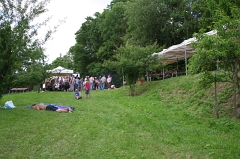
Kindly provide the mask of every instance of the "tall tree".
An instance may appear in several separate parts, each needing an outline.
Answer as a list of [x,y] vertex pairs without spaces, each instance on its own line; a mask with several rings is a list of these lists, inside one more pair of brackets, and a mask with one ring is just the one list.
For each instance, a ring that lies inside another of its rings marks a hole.
[[98,13],[93,14],[96,17],[87,17],[86,22],[82,24],[81,28],[76,32],[76,44],[70,48],[69,52],[73,55],[74,64],[74,68],[82,74],[80,75],[88,75],[90,74],[96,76],[100,75],[104,72],[109,72],[103,67],[102,63],[106,60],[113,58],[114,52],[119,46],[123,45],[123,41],[122,38],[125,34],[127,28],[126,23],[124,16],[125,9],[124,2],[113,1],[107,10],[106,8],[102,14]]
[[[37,32],[39,28],[47,23],[49,19],[47,19],[41,23],[36,23],[35,19],[47,11],[45,7],[50,0],[28,0],[30,1],[18,0],[13,1],[7,0],[1,0],[0,3],[0,64],[0,75],[1,73],[0,82],[1,83],[0,90],[0,96],[2,95],[3,91],[12,86],[12,81],[11,77],[15,76],[17,73],[27,69],[29,67],[29,63],[40,63],[44,55],[42,51],[37,51],[38,50],[42,50],[42,45],[51,35],[52,31],[47,31],[45,38],[41,40],[37,38]],[[35,55],[36,51],[39,52]]]
[[[90,17],[86,17],[86,22],[84,22],[79,30],[75,33],[76,37],[76,44],[70,48],[69,52],[72,54],[74,63],[74,68],[76,71],[81,73],[81,75],[88,75],[90,67],[87,66],[91,64],[91,63],[95,63],[99,62],[99,58],[97,60],[96,53],[98,50],[102,43],[102,39],[97,26],[97,18]],[[95,16],[98,17],[100,13],[95,13]]]
[[102,43],[97,53],[98,58],[99,58],[103,61],[108,60],[113,58],[114,52],[116,49],[123,45],[123,38],[126,33],[127,26],[126,19],[124,14],[126,9],[126,2],[118,2],[113,4],[110,9],[104,11],[99,17],[99,30],[101,34],[102,39]]

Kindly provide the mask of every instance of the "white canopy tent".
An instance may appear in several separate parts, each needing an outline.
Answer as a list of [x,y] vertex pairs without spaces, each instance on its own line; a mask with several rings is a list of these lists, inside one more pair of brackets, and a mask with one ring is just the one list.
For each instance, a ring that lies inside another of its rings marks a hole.
[[73,70],[67,69],[60,66],[58,66],[58,67],[51,70],[47,70],[48,73],[51,73],[51,75],[55,75],[60,76],[61,74],[61,76],[65,75],[69,75],[73,74]]
[[[166,49],[164,49],[160,52],[158,53],[154,53],[153,55],[157,54],[160,58],[164,58],[165,59],[164,61],[166,65],[174,63],[179,61],[180,60],[184,60],[185,58],[185,62],[186,74],[187,72],[187,66],[186,68],[187,62],[187,58],[191,57],[192,55],[196,53],[196,50],[193,49],[190,44],[196,41],[196,38],[191,38],[186,40],[185,39],[182,43],[175,45],[174,45]],[[218,32],[216,30],[212,30],[212,31],[205,33],[208,35],[214,35]]]

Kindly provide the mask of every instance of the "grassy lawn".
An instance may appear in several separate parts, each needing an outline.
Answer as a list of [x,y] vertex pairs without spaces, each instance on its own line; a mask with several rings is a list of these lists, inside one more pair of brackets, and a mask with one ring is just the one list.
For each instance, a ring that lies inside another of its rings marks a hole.
[[[116,158],[156,159],[161,158],[224,158],[232,159],[240,158],[240,153],[239,149],[240,145],[240,124],[234,120],[223,116],[217,120],[214,114],[214,103],[212,95],[204,91],[193,89],[195,81],[193,77],[178,77],[160,81],[155,81],[138,85],[136,89],[140,95],[135,97],[128,97],[128,87],[124,87],[112,90],[96,91],[91,91],[90,99],[75,100],[72,92],[49,92],[39,93],[35,92],[12,94],[3,96],[0,103],[3,106],[6,101],[12,100],[17,109],[0,109],[0,158],[7,159],[17,158],[21,159],[28,158],[52,158],[56,159],[61,158],[107,158],[111,159]],[[42,102],[48,104],[54,104],[72,106],[77,109],[72,113],[59,113],[48,111],[39,111],[26,108],[29,105]],[[83,96],[85,92],[81,92]]]

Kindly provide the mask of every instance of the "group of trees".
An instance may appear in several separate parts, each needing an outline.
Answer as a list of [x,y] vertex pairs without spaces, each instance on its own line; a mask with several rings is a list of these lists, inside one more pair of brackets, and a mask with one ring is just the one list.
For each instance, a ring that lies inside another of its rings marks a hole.
[[[188,38],[192,37],[193,33],[198,32],[201,27],[206,27],[209,21],[209,17],[203,18],[203,14],[207,16],[202,5],[202,0],[154,0],[150,1],[144,0],[113,0],[109,6],[101,13],[95,13],[93,17],[87,17],[85,21],[76,33],[76,44],[69,49],[70,54],[72,54],[74,63],[74,69],[82,75],[99,75],[111,71],[117,71],[119,75],[125,75],[127,78],[127,82],[131,84],[135,82],[138,78],[143,76],[153,69],[144,64],[139,65],[139,61],[144,61],[145,59],[149,59],[149,55],[160,50],[164,47],[168,47],[172,45],[177,44]],[[149,60],[148,64],[157,66],[160,70],[160,62],[156,60]],[[130,73],[138,70],[134,68],[141,68],[142,71],[138,72],[137,78]],[[128,61],[129,63],[136,64],[131,67],[128,64],[122,65]],[[117,66],[122,66],[119,68],[115,67]],[[157,47],[152,47],[154,45]]]
[[[87,17],[85,22],[76,33],[76,44],[70,48],[70,52],[73,56],[75,68],[80,72],[90,74],[98,74],[109,70],[113,70],[126,76],[133,92],[134,88],[131,84],[135,83],[136,79],[142,76],[152,69],[156,69],[156,65],[160,68],[160,62],[149,58],[150,52],[152,53],[162,48],[177,44],[188,38],[192,37],[194,33],[200,33],[195,35],[198,40],[194,47],[198,52],[191,60],[189,66],[190,70],[194,73],[203,72],[203,81],[204,86],[221,81],[226,81],[234,83],[234,108],[237,109],[237,98],[236,93],[240,91],[240,86],[238,78],[240,54],[239,49],[239,44],[240,36],[238,31],[240,26],[239,18],[240,14],[240,1],[232,0],[156,0],[149,1],[145,0],[113,0],[109,6],[104,10],[102,14],[97,13],[92,17]],[[218,65],[223,73],[211,74],[209,70]],[[202,33],[215,29],[218,35],[209,37]],[[147,58],[148,64],[143,63]],[[151,47],[156,44],[158,47]],[[216,109],[217,114],[219,109]]]

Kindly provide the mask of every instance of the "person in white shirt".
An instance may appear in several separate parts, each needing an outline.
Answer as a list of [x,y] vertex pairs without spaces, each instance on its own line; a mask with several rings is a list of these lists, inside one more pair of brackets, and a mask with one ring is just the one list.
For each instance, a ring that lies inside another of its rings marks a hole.
[[60,87],[59,89],[60,85],[59,82],[56,82],[55,85],[55,89],[60,90]]
[[107,81],[107,85],[108,91],[111,87],[111,84],[112,78],[109,74],[108,76]]

